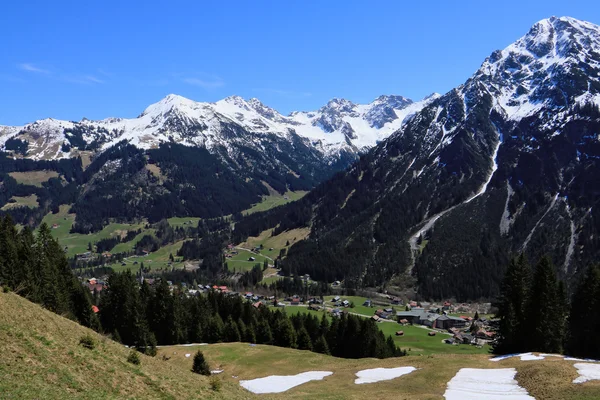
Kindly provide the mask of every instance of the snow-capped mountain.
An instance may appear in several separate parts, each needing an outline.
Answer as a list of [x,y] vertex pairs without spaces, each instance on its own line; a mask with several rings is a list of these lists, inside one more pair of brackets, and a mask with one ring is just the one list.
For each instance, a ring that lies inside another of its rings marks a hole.
[[[324,188],[307,198],[315,208],[310,240],[288,256],[289,269],[318,278],[356,280],[358,285],[379,285],[391,277],[410,272],[417,276],[422,296],[442,298],[454,296],[475,299],[496,294],[508,255],[524,251],[533,262],[548,253],[563,278],[571,279],[600,257],[600,183],[600,26],[566,17],[537,22],[527,34],[503,50],[493,52],[464,84],[436,99],[404,123],[403,127],[373,149],[345,174],[325,183]],[[314,265],[327,265],[328,270],[322,274],[312,269]],[[351,268],[345,254],[352,254]]]
[[56,159],[70,157],[72,149],[94,148],[98,150],[105,149],[123,140],[143,149],[156,147],[161,142],[174,142],[211,149],[217,146],[229,147],[228,142],[232,139],[230,127],[236,131],[243,130],[249,134],[272,135],[290,141],[292,137],[297,136],[321,153],[334,160],[343,152],[355,153],[373,146],[401,127],[404,120],[436,98],[435,94],[418,102],[399,96],[381,96],[370,104],[358,105],[344,99],[334,99],[316,112],[294,112],[286,116],[263,104],[257,99],[246,100],[238,96],[232,96],[214,103],[196,102],[177,95],[169,95],[160,101],[147,107],[138,117],[133,119],[113,118],[97,121],[83,120],[79,122],[62,121],[49,118],[21,127],[0,127],[0,147],[11,138],[27,141],[29,145],[27,157],[38,159]]

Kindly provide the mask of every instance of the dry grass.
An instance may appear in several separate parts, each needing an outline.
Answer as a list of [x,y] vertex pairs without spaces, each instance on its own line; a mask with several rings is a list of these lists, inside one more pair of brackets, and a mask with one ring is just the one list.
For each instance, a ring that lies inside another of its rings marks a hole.
[[38,200],[37,195],[33,194],[32,195],[23,197],[14,196],[10,199],[16,201],[11,203],[6,203],[0,210],[6,210],[14,208],[22,207],[37,208],[38,206]]
[[[138,367],[126,362],[130,350],[71,321],[56,315],[12,293],[0,293],[0,398],[23,399],[108,398],[172,399],[181,398],[192,399],[219,398],[240,399],[248,397],[235,383],[225,382],[219,394],[213,392],[210,388],[208,379],[192,373],[189,369],[165,362],[160,359],[140,355],[141,363]],[[79,341],[86,334],[90,334],[97,342],[95,349],[90,350],[78,345]]]
[[[163,355],[170,357],[169,362],[185,368],[191,368],[192,357],[186,359],[185,354],[194,354],[198,349],[203,352],[212,368],[224,369],[222,376],[225,382],[237,382],[244,379],[251,379],[273,375],[290,375],[312,370],[333,371],[333,375],[322,380],[299,386],[282,394],[260,397],[265,398],[305,399],[309,398],[335,399],[393,398],[398,399],[442,399],[448,381],[462,368],[516,368],[518,372],[516,380],[538,399],[600,399],[600,383],[589,382],[582,385],[571,384],[577,373],[571,363],[558,358],[548,358],[542,361],[521,361],[518,357],[494,363],[489,361],[488,355],[448,355],[411,356],[384,360],[370,359],[352,360],[330,357],[310,352],[267,346],[238,343],[229,343],[203,346],[186,347],[172,346],[159,349],[159,357]],[[393,380],[364,385],[354,385],[355,374],[358,370],[381,367],[396,367],[413,366],[419,369],[411,374]]]
[[40,170],[42,171],[13,172],[8,174],[15,179],[18,183],[26,185],[32,185],[38,187],[42,187],[42,183],[47,182],[51,178],[55,178],[60,176],[56,171],[46,170]]
[[159,166],[155,164],[146,164],[146,169],[150,172],[157,178],[158,178],[160,183],[163,183],[166,179],[167,178],[163,175]]
[[516,378],[520,385],[526,387],[531,395],[538,399],[558,400],[571,398],[582,399],[596,399],[600,398],[600,381],[591,381],[584,384],[573,384],[572,381],[578,377],[577,371],[573,366],[574,362],[566,361],[560,358],[547,357],[544,363],[535,362],[524,362],[519,366]]
[[[289,242],[290,246],[297,242],[306,238],[310,233],[310,228],[298,228],[283,232],[276,236],[271,236],[273,229],[264,230],[258,237],[249,237],[244,243],[240,244],[240,247],[252,249],[262,244],[264,249],[261,253],[273,258],[279,254],[279,250],[288,247],[285,245]],[[274,250],[269,252],[268,248],[273,248]]]

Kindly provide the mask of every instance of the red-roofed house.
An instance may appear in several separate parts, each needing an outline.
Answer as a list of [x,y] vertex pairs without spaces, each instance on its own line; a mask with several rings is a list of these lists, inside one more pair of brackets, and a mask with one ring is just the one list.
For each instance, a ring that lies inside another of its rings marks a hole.
[[95,305],[92,305],[92,310],[94,313],[98,313],[99,312],[99,308]]

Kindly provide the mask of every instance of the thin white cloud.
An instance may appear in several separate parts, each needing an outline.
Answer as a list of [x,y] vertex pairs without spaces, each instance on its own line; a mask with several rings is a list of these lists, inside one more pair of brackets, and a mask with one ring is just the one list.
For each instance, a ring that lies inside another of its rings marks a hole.
[[253,90],[260,92],[274,94],[286,98],[291,99],[295,99],[304,98],[312,96],[312,93],[308,92],[301,92],[285,90],[269,88],[257,88]]
[[[32,63],[22,63],[18,64],[18,68],[24,71],[32,73],[47,75],[49,79],[78,84],[104,84],[105,80],[98,78],[98,76],[90,74],[80,74],[62,73],[59,71],[53,71],[41,68]],[[98,68],[98,73],[109,77],[110,75]]]
[[63,75],[59,78],[66,82],[78,84],[103,84],[106,82],[92,75]]
[[193,77],[189,77],[187,78],[183,78],[182,81],[188,84],[195,86],[201,87],[205,89],[212,89],[224,86],[224,81],[217,77],[213,77],[212,79],[208,79]]
[[33,64],[29,63],[22,63],[18,65],[19,69],[29,72],[44,74],[49,74],[52,73],[48,70],[38,67]]

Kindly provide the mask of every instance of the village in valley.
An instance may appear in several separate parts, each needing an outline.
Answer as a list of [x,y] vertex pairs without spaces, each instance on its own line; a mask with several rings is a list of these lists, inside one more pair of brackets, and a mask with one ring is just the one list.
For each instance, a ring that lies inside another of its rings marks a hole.
[[[384,333],[394,336],[395,341],[399,347],[407,347],[410,353],[421,354],[422,349],[426,354],[431,351],[448,353],[463,352],[469,348],[474,349],[468,352],[486,353],[494,339],[497,326],[491,303],[455,303],[448,301],[436,303],[406,299],[388,294],[373,293],[369,296],[359,296],[338,294],[323,296],[278,296],[266,293],[264,289],[259,289],[255,292],[245,291],[239,292],[226,285],[218,284],[199,284],[189,285],[184,282],[175,284],[171,281],[166,281],[171,291],[181,291],[188,297],[204,295],[210,292],[216,292],[232,297],[240,297],[256,308],[266,307],[281,310],[291,315],[298,313],[312,313],[329,318],[340,318],[344,313],[372,319]],[[83,285],[87,287],[94,298],[98,298],[106,288],[108,276],[97,278],[82,279]],[[152,287],[162,278],[145,278],[142,273],[139,279]],[[340,293],[344,292],[343,282],[337,281],[330,286]],[[309,285],[310,277],[303,276],[304,283]],[[428,344],[424,348],[418,347],[421,340]],[[94,312],[99,312],[98,307],[94,306]]]

